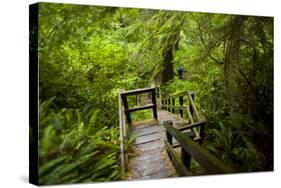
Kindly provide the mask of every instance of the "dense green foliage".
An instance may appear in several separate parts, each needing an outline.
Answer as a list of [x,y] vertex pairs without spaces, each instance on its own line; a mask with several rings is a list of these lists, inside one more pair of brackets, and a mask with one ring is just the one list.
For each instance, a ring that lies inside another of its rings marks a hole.
[[174,63],[178,66],[185,66],[185,76],[184,80],[175,79],[171,80],[167,87],[169,92],[189,90],[194,90],[197,94],[197,103],[199,102],[200,108],[208,120],[207,140],[205,144],[214,154],[227,162],[231,162],[235,163],[237,170],[242,172],[247,171],[269,170],[273,168],[273,22],[272,18],[243,16],[216,15],[197,14],[193,13],[188,15],[189,17],[188,27],[184,27],[181,34],[180,47],[175,53]]
[[[168,88],[175,90],[180,87],[186,89],[195,90],[198,95],[197,99],[200,103],[200,108],[209,122],[207,147],[224,160],[234,161],[239,171],[251,171],[273,169],[273,159],[273,35],[273,23],[271,18],[241,16],[190,14],[190,23],[187,31],[193,41],[189,41],[189,49],[184,49],[184,47],[176,53],[177,61],[186,67],[186,81],[181,81],[177,80],[172,82]],[[195,56],[185,57],[186,53],[190,54],[195,53]],[[184,63],[183,57],[189,58],[188,63]],[[185,42],[179,44],[184,46]]]
[[69,109],[63,108],[58,110],[54,107],[53,98],[40,104],[40,110],[39,114],[40,118],[40,130],[39,134],[40,138],[40,148],[39,152],[40,160],[39,178],[41,184],[70,183],[83,182],[116,180],[120,178],[120,168],[118,164],[119,156],[118,128],[113,128],[109,129],[101,123],[99,118],[100,110],[95,109],[90,103],[80,109]]
[[[196,101],[202,114],[208,119],[207,136],[204,145],[218,157],[236,166],[241,172],[251,171],[272,170],[273,164],[273,19],[264,17],[238,16],[214,14],[103,7],[41,3],[39,10],[39,33],[40,115],[40,183],[45,184],[115,180],[120,179],[118,128],[118,89],[123,88],[127,90],[146,87],[152,84],[161,85],[163,94],[191,90],[196,93]],[[133,118],[144,119],[152,114],[145,112],[134,114]],[[176,71],[179,66],[184,67],[183,79],[179,79]]]

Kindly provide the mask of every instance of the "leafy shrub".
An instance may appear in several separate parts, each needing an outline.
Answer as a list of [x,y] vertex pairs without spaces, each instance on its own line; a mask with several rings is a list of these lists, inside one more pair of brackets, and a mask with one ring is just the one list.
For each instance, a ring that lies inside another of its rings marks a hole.
[[150,119],[152,118],[152,113],[150,109],[148,110],[137,111],[133,113],[132,114],[132,120],[135,121],[140,121]]
[[74,183],[83,182],[108,181],[120,179],[119,153],[118,128],[113,127],[109,128],[105,127],[99,117],[100,110],[94,108],[90,105],[86,105],[81,109],[62,109],[56,110],[52,102],[54,98],[41,102],[39,114],[40,118],[39,147],[39,184],[46,184]]

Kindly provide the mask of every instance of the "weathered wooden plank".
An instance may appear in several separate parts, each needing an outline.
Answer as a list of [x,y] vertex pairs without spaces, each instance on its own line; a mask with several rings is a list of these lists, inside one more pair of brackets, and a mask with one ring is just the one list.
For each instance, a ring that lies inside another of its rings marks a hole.
[[148,127],[153,127],[150,125],[146,124],[144,125],[139,125],[134,128],[134,131],[138,130],[145,129]]
[[159,132],[160,131],[155,131],[153,132],[148,132],[141,135],[136,136],[139,137],[143,137],[148,136],[154,134],[158,134]]
[[155,126],[160,124],[158,120],[153,119],[149,119],[147,120],[135,121],[131,123],[132,128],[135,129],[141,129],[146,127]]
[[160,169],[160,171],[156,173],[152,174],[147,174],[144,176],[140,178],[137,179],[139,180],[147,180],[156,179],[169,177],[169,175],[166,170],[162,169]]
[[234,171],[228,166],[214,156],[209,152],[203,148],[198,144],[188,137],[184,136],[181,132],[172,126],[170,121],[164,121],[164,126],[169,133],[170,134],[178,141],[183,149],[189,154],[198,162],[199,162],[203,169],[207,172],[211,174],[226,173],[233,173]]
[[151,177],[149,178],[158,177],[166,177],[168,176],[168,172],[166,168],[165,170],[165,164],[163,160],[161,160],[162,154],[163,156],[162,152],[163,148],[155,148],[157,149],[153,149],[147,150],[140,155],[135,158],[134,168],[133,166],[134,173],[138,174],[138,176],[145,177]]
[[[140,144],[134,145],[134,153],[133,157],[129,160],[128,168],[128,172],[129,178],[136,179],[142,179],[163,178],[177,176],[175,168],[172,164],[172,161],[167,157],[167,152],[163,152],[164,148],[164,142],[163,138],[165,134],[163,126],[158,124],[156,125],[147,124],[144,121],[143,124],[139,124],[133,127],[133,133],[137,136],[136,139],[145,138],[146,136],[148,142],[144,142]],[[171,119],[175,118],[173,115],[165,111],[160,111],[162,112],[158,112],[159,117],[159,121],[162,122],[167,119]],[[154,141],[155,137],[148,139],[147,137],[154,134],[159,135],[159,139]]]
[[162,137],[160,133],[159,132],[150,134],[144,136],[136,137],[135,142],[136,145],[142,144],[155,141],[156,140],[160,140]]
[[143,169],[144,167],[140,164],[147,163],[148,163],[149,160],[150,163],[154,163],[158,161],[159,161],[159,157],[158,159],[154,156],[158,155],[160,156],[162,149],[163,148],[156,148],[154,149],[148,149],[144,152],[142,152],[140,156],[139,154],[138,156],[134,158],[137,159],[135,164],[137,165],[139,169]]
[[137,145],[140,152],[146,152],[148,150],[162,148],[164,147],[164,144],[163,139],[158,139],[160,140],[154,140],[153,142],[149,142],[138,145]]
[[187,170],[185,166],[180,159],[177,154],[172,147],[169,142],[165,139],[165,141],[164,139],[165,145],[170,157],[171,157],[172,161],[180,176],[191,176],[192,174],[191,172]]
[[165,171],[164,166],[160,164],[159,160],[152,163],[147,163],[147,161],[142,164],[138,169],[137,169],[133,171],[139,175],[137,176],[144,177],[148,177],[153,178],[150,176],[153,176],[157,174],[161,176],[159,177],[167,177],[167,172],[164,174],[161,172]]
[[149,134],[159,132],[163,132],[164,130],[162,126],[158,125],[154,126],[148,126],[144,128],[140,129],[135,129],[133,130],[133,134],[136,135],[140,136]]

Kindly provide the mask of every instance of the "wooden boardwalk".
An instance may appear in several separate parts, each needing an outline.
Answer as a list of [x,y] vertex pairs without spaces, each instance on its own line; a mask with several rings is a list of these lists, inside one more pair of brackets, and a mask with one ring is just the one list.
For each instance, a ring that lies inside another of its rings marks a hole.
[[150,124],[142,124],[134,126],[132,131],[135,138],[134,149],[133,156],[129,159],[128,172],[129,176],[128,179],[151,179],[173,177],[178,176],[172,162],[169,158],[164,146],[164,142],[165,134],[163,125],[163,121],[170,120],[176,122],[180,121],[180,119],[168,112],[163,110],[158,110],[158,123]]
[[[204,132],[206,120],[202,119],[199,114],[194,102],[195,93],[188,91],[156,100],[156,88],[145,88],[125,92],[122,90],[119,94],[119,115],[120,137],[120,155],[122,171],[122,177],[125,179],[141,180],[146,179],[155,179],[179,176],[189,176],[199,174],[210,174],[233,173],[234,171],[231,167],[225,164],[201,146],[204,136]],[[133,111],[151,109],[153,114],[153,120],[138,122],[132,122],[131,115]],[[133,152],[126,151],[125,144],[128,138],[133,136],[134,139]],[[127,96],[135,96],[135,105],[130,107]],[[191,165],[191,160],[196,161],[200,166],[200,170],[193,169]],[[125,117],[127,121],[128,126],[125,125]]]

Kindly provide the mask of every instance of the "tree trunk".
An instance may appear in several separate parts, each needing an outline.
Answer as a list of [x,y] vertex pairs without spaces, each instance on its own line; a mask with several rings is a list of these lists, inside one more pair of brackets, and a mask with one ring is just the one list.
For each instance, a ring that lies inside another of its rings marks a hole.
[[174,77],[174,71],[173,54],[174,50],[178,50],[178,49],[180,30],[178,31],[170,37],[167,38],[169,38],[169,42],[167,44],[164,48],[162,52],[163,62],[163,69],[161,75],[161,83],[164,84],[173,79]]
[[173,46],[170,46],[170,45],[165,48],[164,49],[162,53],[163,57],[163,68],[161,78],[162,78],[161,80],[162,84],[164,84],[169,81],[173,79],[174,75],[173,69]]
[[242,26],[244,18],[240,16],[236,16],[231,18],[230,25],[230,33],[226,51],[225,55],[224,70],[224,90],[225,98],[228,102],[230,98],[230,87],[231,74],[230,70],[232,69],[232,65],[237,64],[239,64],[240,59],[239,55],[240,51],[240,39],[242,31]]

